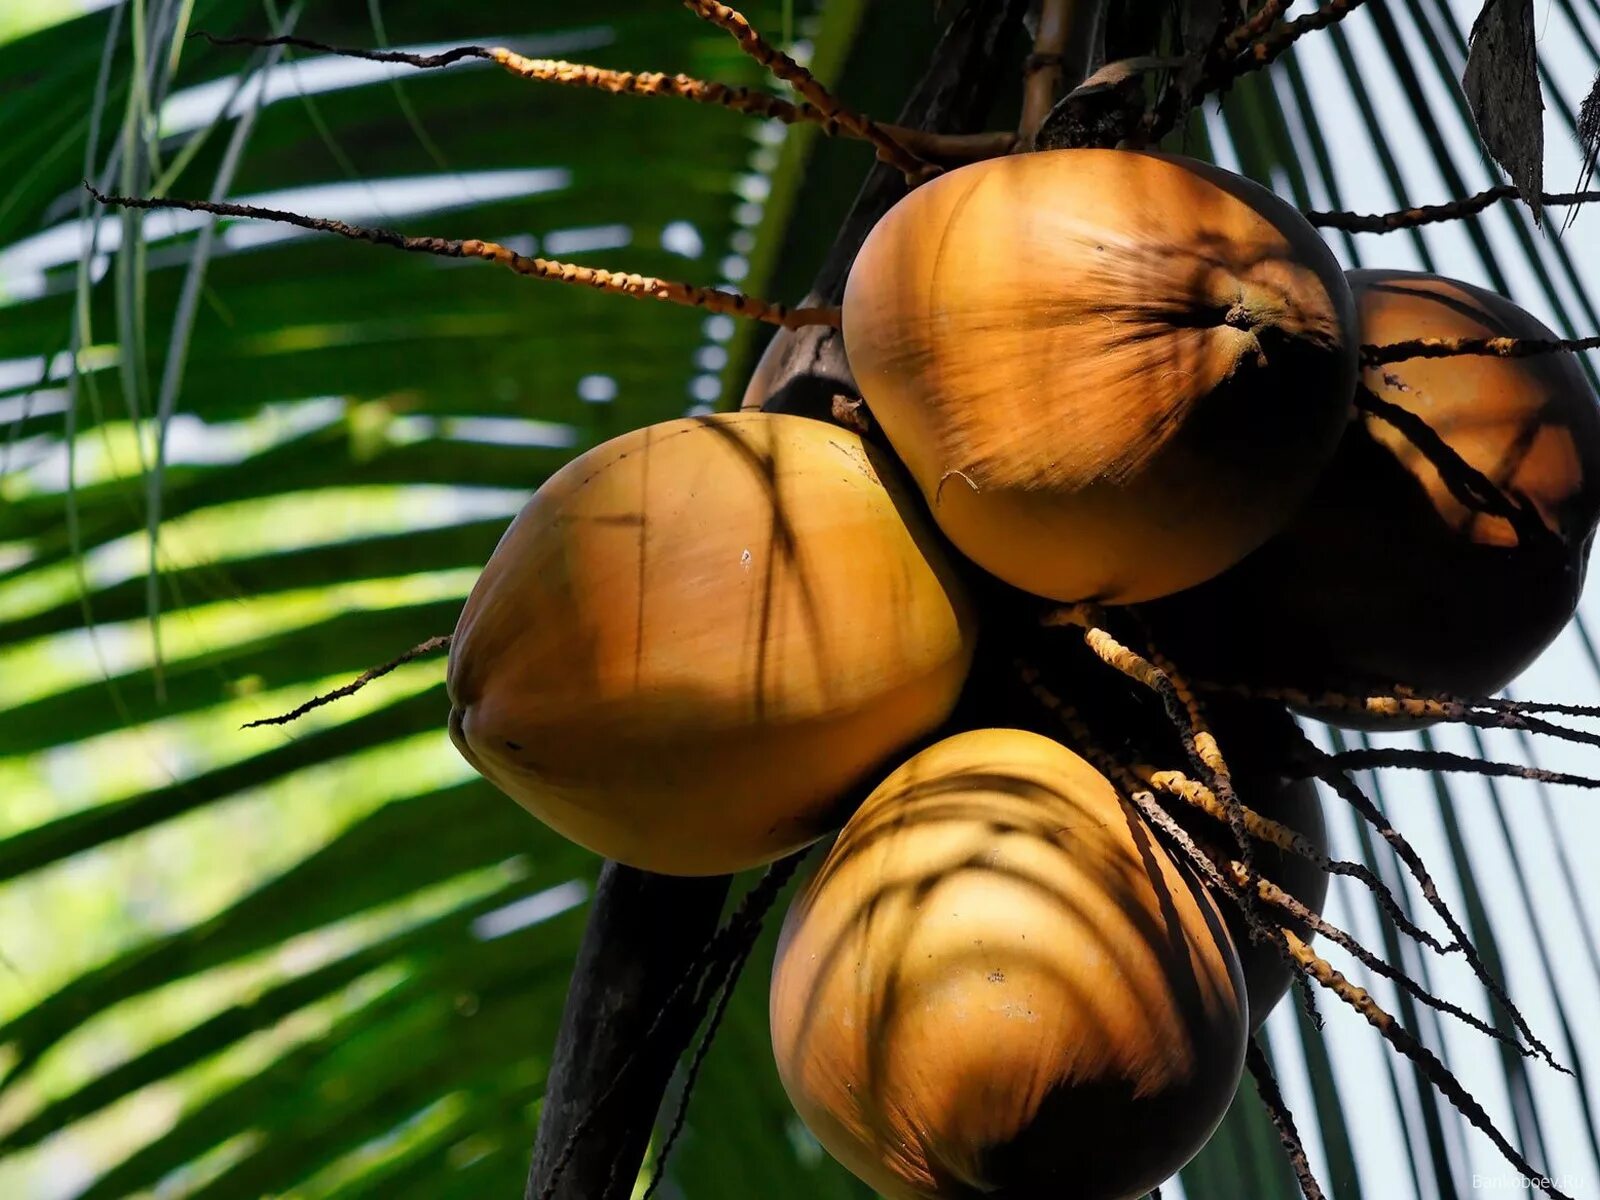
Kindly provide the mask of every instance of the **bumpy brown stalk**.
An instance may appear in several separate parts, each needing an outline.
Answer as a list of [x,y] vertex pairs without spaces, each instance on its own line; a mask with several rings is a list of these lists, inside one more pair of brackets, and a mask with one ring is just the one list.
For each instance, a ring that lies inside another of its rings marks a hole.
[[[1237,904],[1253,937],[1283,949],[1274,924],[1269,924],[1257,894],[1247,887],[1254,870],[1238,864],[1244,875],[1244,882],[1231,881],[1224,873],[1221,864],[1228,860],[1206,853],[1142,785],[1141,775],[1125,766],[1098,744],[1078,712],[1045,683],[1037,667],[1021,658],[1014,661],[1020,679],[1041,705],[1059,718],[1070,739],[1090,763],[1110,780],[1153,827],[1162,833],[1218,893]],[[1321,1027],[1310,990],[1304,990],[1301,996],[1314,1023]],[[1299,836],[1245,809],[1249,818],[1282,831],[1286,840]],[[1219,805],[1218,820],[1223,820]],[[1317,852],[1306,843],[1312,854]]]
[[728,32],[747,54],[777,78],[787,83],[826,118],[852,134],[873,143],[880,157],[910,178],[923,178],[930,170],[938,170],[914,156],[869,118],[845,107],[808,71],[762,38],[741,13],[715,0],[684,0],[685,5],[698,16]]
[[1309,759],[1317,778],[1328,784],[1341,798],[1345,799],[1392,848],[1414,879],[1428,904],[1443,921],[1464,951],[1466,959],[1480,982],[1511,1019],[1528,1043],[1553,1065],[1557,1065],[1551,1051],[1533,1032],[1502,984],[1488,969],[1463,927],[1441,894],[1418,853],[1347,772],[1336,765],[1336,758],[1325,754],[1302,734],[1300,752]]
[[831,124],[829,119],[808,104],[795,104],[770,94],[698,79],[681,74],[618,71],[559,60],[525,57],[504,47],[493,47],[489,56],[510,73],[528,79],[585,87],[616,94],[674,97],[792,124],[806,121],[826,125]]
[[1331,0],[1328,4],[1319,9],[1270,30],[1246,47],[1232,63],[1228,73],[1230,78],[1267,66],[1304,35],[1323,29],[1343,19],[1362,4],[1366,0]]
[[1267,1110],[1295,1174],[1305,1200],[1325,1200],[1324,1194],[1312,1171],[1302,1141],[1266,1056],[1255,1038],[1251,1038],[1247,1044],[1246,1065],[1255,1083],[1259,1096]]
[[[1071,625],[1081,629],[1086,645],[1107,665],[1156,692],[1188,755],[1212,789],[1227,815],[1227,822],[1243,860],[1251,861],[1251,849],[1241,805],[1233,789],[1231,776],[1202,720],[1197,721],[1199,711],[1191,691],[1186,684],[1181,687],[1165,669],[1121,643],[1104,628],[1103,615],[1096,605],[1080,604],[1061,607],[1044,616],[1046,626]],[[1254,905],[1253,896],[1246,903]]]
[[421,69],[437,69],[472,59],[492,62],[520,78],[605,91],[612,94],[674,97],[788,123],[808,122],[831,125],[827,117],[808,104],[796,104],[766,93],[677,74],[649,71],[623,71],[555,59],[526,57],[504,46],[467,45],[431,55],[340,47],[297,36],[259,37],[218,37],[202,31],[195,35],[221,46],[287,46],[348,58],[407,65]]
[[[519,78],[594,89],[611,94],[677,98],[789,124],[814,123],[829,135],[864,139],[861,124],[849,129],[807,102],[795,103],[764,92],[683,75],[649,71],[622,71],[562,60],[525,57],[505,47],[468,45],[431,55],[336,46],[297,36],[257,37],[220,37],[202,31],[194,34],[220,46],[290,46],[341,57],[407,65],[421,69],[440,69],[465,60],[492,61]],[[953,166],[1008,154],[1015,144],[1015,134],[1009,131],[962,134],[939,134],[887,123],[869,123],[922,162]]]
[[1600,707],[1512,701],[1494,698],[1465,698],[1442,694],[1424,695],[1400,686],[1390,692],[1367,695],[1329,691],[1311,691],[1288,687],[1263,687],[1205,682],[1196,684],[1203,691],[1226,692],[1251,698],[1272,700],[1291,706],[1382,719],[1443,721],[1487,729],[1521,730],[1578,744],[1600,746],[1600,734],[1559,725],[1533,715],[1542,712],[1588,717],[1600,716]]
[[267,220],[411,252],[454,258],[477,258],[497,263],[520,275],[590,287],[619,294],[664,301],[718,313],[748,318],[787,328],[815,325],[839,326],[839,310],[830,308],[794,308],[729,291],[522,255],[490,240],[407,236],[389,230],[250,205],[192,200],[145,198],[103,195],[86,182],[85,186],[102,205],[139,209],[196,211],[217,215]]
[[[1078,712],[1044,683],[1038,667],[1020,658],[1013,663],[1023,684],[1028,687],[1040,705],[1056,715],[1079,751],[1126,794],[1152,787],[1180,799],[1226,825],[1226,811],[1211,789],[1179,772],[1140,765],[1128,767],[1100,748]],[[1240,814],[1250,835],[1287,853],[1307,858],[1327,873],[1356,879],[1367,887],[1398,930],[1443,955],[1462,951],[1460,943],[1445,944],[1409,919],[1398,900],[1378,876],[1363,864],[1330,858],[1299,833],[1240,804]]]
[[1254,878],[1256,892],[1264,903],[1280,910],[1307,929],[1344,949],[1374,973],[1390,980],[1420,1002],[1438,1011],[1455,1017],[1476,1030],[1508,1046],[1524,1057],[1536,1057],[1536,1052],[1505,1032],[1496,1028],[1470,1012],[1424,989],[1403,971],[1394,967],[1368,950],[1351,934],[1330,922],[1263,876],[1253,874],[1237,861],[1223,862],[1221,856],[1213,855],[1219,866],[1225,866],[1237,886],[1248,887]]
[[1222,58],[1230,59],[1244,50],[1269,30],[1292,4],[1292,0],[1267,0],[1256,12],[1236,27],[1223,40],[1220,50]]
[[1283,930],[1290,953],[1305,974],[1353,1008],[1398,1051],[1417,1065],[1440,1092],[1476,1127],[1490,1138],[1508,1161],[1555,1200],[1572,1200],[1550,1181],[1534,1170],[1496,1127],[1481,1106],[1446,1066],[1376,1002],[1365,989],[1353,984],[1327,962],[1315,954],[1293,931]]
[[[1273,946],[1292,970],[1297,972],[1296,964],[1288,954],[1283,935],[1286,931],[1265,915],[1256,892],[1238,885],[1227,876],[1215,860],[1165,810],[1148,790],[1125,790],[1125,795],[1150,825],[1161,833],[1177,849],[1183,860],[1193,867],[1214,891],[1230,900],[1239,910],[1247,924],[1251,938]],[[1311,993],[1308,988],[1301,993],[1307,1014],[1319,1029],[1322,1024]]]
[[452,640],[451,634],[431,638],[409,649],[388,662],[365,671],[351,682],[308,700],[289,712],[276,716],[251,721],[240,727],[244,729],[288,724],[316,709],[358,692],[371,682],[392,672],[401,666],[439,650],[448,648]]
[[1325,763],[1301,768],[1306,774],[1324,778],[1324,770],[1331,773],[1389,768],[1455,772],[1526,780],[1541,783],[1590,789],[1600,788],[1600,778],[1559,772],[1521,764],[1485,760],[1444,751],[1388,747],[1349,750],[1327,756]]
[[[1327,873],[1357,879],[1372,892],[1375,900],[1401,932],[1441,954],[1463,952],[1460,942],[1444,943],[1411,920],[1398,900],[1378,876],[1363,864],[1330,858],[1297,832],[1241,806],[1246,825],[1253,836],[1286,852],[1307,858]],[[1175,771],[1155,771],[1147,767],[1134,767],[1135,774],[1151,786],[1183,800],[1218,820],[1225,822],[1225,814],[1219,801],[1205,786]]]
[[[1175,691],[1186,712],[1190,728],[1193,732],[1196,751],[1218,785],[1219,796],[1235,794],[1231,772],[1219,746],[1205,719],[1204,708],[1186,677],[1175,664],[1152,646],[1147,646],[1148,657],[1153,666],[1170,680]],[[1247,838],[1242,841],[1242,856],[1247,865],[1252,862],[1251,839]],[[1242,815],[1244,810],[1241,802],[1239,806]]]
[[1439,358],[1469,355],[1514,358],[1564,352],[1577,352],[1600,349],[1600,335],[1571,339],[1547,339],[1502,337],[1420,338],[1382,345],[1368,344],[1361,347],[1362,364],[1370,367],[1390,364],[1420,358]]
[[[1304,214],[1311,225],[1350,232],[1385,233],[1407,229],[1438,222],[1461,219],[1478,214],[1500,201],[1519,198],[1522,193],[1513,185],[1500,185],[1462,199],[1434,205],[1421,206],[1385,213],[1363,214],[1345,211],[1305,210]],[[1561,193],[1541,193],[1542,204],[1554,206],[1574,206],[1600,200],[1600,190]]]

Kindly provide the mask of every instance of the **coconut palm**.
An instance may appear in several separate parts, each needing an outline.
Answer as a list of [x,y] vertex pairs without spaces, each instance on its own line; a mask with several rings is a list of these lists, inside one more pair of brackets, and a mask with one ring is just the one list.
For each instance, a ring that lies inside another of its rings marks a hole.
[[[479,56],[428,69],[285,45],[226,44],[193,35],[304,36],[329,45],[434,54],[471,44],[625,70],[664,70],[792,99],[725,33],[674,4],[617,0],[602,6],[126,0],[25,6],[0,17],[0,492],[0,782],[8,799],[0,835],[0,1195],[34,1197],[497,1197],[521,1190],[553,1068],[553,1051],[601,863],[535,822],[471,772],[448,745],[441,658],[420,652],[359,691],[286,724],[252,727],[450,630],[473,578],[526,494],[578,450],[650,422],[737,403],[770,327],[253,221],[99,206],[86,191],[228,200],[447,238],[492,238],[518,252],[798,301],[827,257],[874,151],[860,141],[725,108],[519,79]],[[1570,1076],[1433,1011],[1335,949],[1326,954],[1443,1059],[1525,1158],[1576,1196],[1600,1190],[1600,906],[1580,885],[1600,831],[1585,796],[1527,780],[1384,772],[1359,779],[1416,844],[1483,957]],[[1476,0],[1371,0],[1188,115],[1167,143],[1255,178],[1308,212],[1385,213],[1474,196],[1508,178],[1483,149],[1462,87]],[[1455,1196],[1521,1179],[1428,1075],[1327,999],[1322,1030],[1294,1003],[1279,1006],[1262,1039],[1316,1177],[1333,1197]],[[641,1177],[693,1199],[867,1196],[792,1115],[772,1062],[765,1008],[776,921],[762,931],[702,1065],[670,1067],[693,1022],[676,1020],[649,1087],[592,1124],[648,1143]],[[1600,269],[1592,217],[1497,196],[1448,222],[1321,220],[1343,263],[1435,269],[1508,293],[1567,338],[1600,330]],[[761,0],[746,15],[856,109],[891,118],[913,91],[949,22],[1025,4]],[[1582,105],[1600,61],[1600,5],[1559,0],[1539,17],[1546,189],[1578,184],[1600,104]],[[1167,1195],[1292,1197],[1300,1190],[1267,1108],[1247,1082],[1218,1133]],[[1424,953],[1339,878],[1327,914],[1412,978],[1516,1039],[1517,1031],[1463,960]],[[1448,725],[1370,741],[1596,774],[1583,745]],[[1516,687],[1518,696],[1600,702],[1600,661],[1580,619]],[[1180,34],[1227,5],[1113,5],[1110,56],[1177,54]],[[1368,863],[1421,922],[1432,913],[1391,849],[1343,807],[1329,806],[1336,855]],[[1015,19],[969,88],[994,87],[989,128],[1015,127],[1027,39]],[[656,915],[663,974],[715,924],[725,892],[713,883]],[[1510,115],[1484,133],[1526,188],[1533,124],[1498,82],[1486,93]],[[574,1166],[594,1196],[629,1194],[636,1172],[624,1154],[614,1181]],[[1358,749],[1368,737],[1311,726],[1320,746]],[[1176,76],[1172,58],[1128,88]]]

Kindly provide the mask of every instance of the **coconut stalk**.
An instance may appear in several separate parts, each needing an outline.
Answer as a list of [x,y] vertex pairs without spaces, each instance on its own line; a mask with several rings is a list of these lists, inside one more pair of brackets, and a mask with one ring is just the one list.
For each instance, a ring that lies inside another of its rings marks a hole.
[[[699,1012],[686,1005],[658,1020],[685,970],[713,936],[732,879],[671,878],[608,862],[602,869],[557,1035],[525,1193],[530,1200],[623,1200],[630,1196],[674,1065],[698,1023]],[[898,119],[898,124],[938,134],[978,130],[1007,69],[998,49],[1021,22],[1025,0],[968,0],[935,48],[929,66]],[[828,418],[834,391],[854,392],[837,330],[800,329],[792,352],[777,366],[765,408]],[[835,305],[841,300],[849,265],[871,227],[905,192],[904,176],[881,161],[871,169],[805,302]],[[627,1078],[613,1087],[625,1066]]]

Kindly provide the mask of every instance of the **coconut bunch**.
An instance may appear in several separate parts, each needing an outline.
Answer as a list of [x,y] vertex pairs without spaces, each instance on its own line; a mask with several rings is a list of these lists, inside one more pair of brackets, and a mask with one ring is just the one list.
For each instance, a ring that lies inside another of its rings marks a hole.
[[[774,1055],[794,1106],[828,1152],[890,1200],[1142,1196],[1199,1152],[1238,1086],[1250,1034],[1287,990],[1312,927],[1244,895],[1268,882],[1315,916],[1327,887],[1326,837],[1315,785],[1291,780],[1281,753],[1300,736],[1281,704],[1231,702],[1186,680],[1309,696],[1376,686],[1482,697],[1505,685],[1572,617],[1600,508],[1600,407],[1571,357],[1454,357],[1362,366],[1359,347],[1425,337],[1548,335],[1510,301],[1431,275],[1344,271],[1302,216],[1264,188],[1207,164],[1159,153],[1079,149],[1011,155],[951,170],[911,192],[871,232],[851,269],[842,312],[843,340],[871,433],[755,410],[668,422],[624,435],[580,455],[541,487],[506,533],[467,602],[450,647],[451,737],[473,767],[551,828],[600,854],[656,873],[714,875],[768,863],[841,830],[786,914],[770,991]],[[1048,613],[1084,634],[1080,644],[1040,628]]]

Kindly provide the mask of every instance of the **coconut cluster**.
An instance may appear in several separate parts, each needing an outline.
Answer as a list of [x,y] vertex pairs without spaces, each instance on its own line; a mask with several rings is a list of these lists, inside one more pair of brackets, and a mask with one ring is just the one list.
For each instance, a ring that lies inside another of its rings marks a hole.
[[[1449,357],[1362,368],[1359,347],[1423,337],[1550,335],[1511,302],[1449,279],[1399,272],[1345,272],[1299,213],[1256,184],[1194,160],[1129,150],[1066,150],[1009,156],[953,170],[911,192],[869,235],[851,271],[843,305],[844,346],[874,434],[753,410],[669,422],[620,436],[579,456],[541,486],[502,539],[459,618],[449,668],[451,738],[474,768],[543,822],[593,851],[649,871],[702,876],[762,865],[843,828],[788,910],[771,984],[772,1041],[783,1085],[812,1133],[839,1161],[890,1200],[1142,1196],[1199,1152],[1235,1094],[1248,1037],[1290,985],[1290,966],[1209,890],[1110,778],[969,683],[990,595],[1130,606],[1171,657],[1213,681],[1306,689],[1383,685],[1482,696],[1507,684],[1572,616],[1600,509],[1600,406],[1571,358]],[[1286,712],[1210,710],[1241,803],[1326,848],[1316,789],[1283,778],[1272,757]],[[1328,882],[1314,861],[1255,844],[1255,869],[1316,911]],[[1215,819],[1173,804],[1195,837],[1218,837]]]

